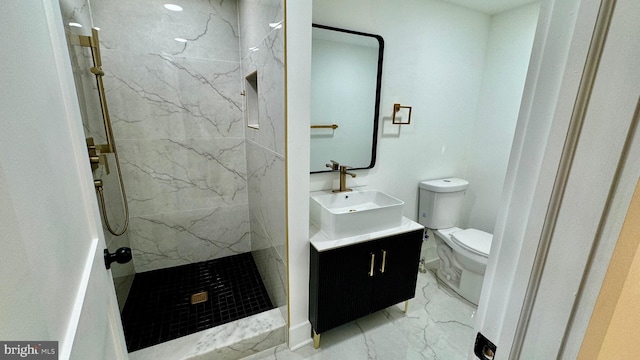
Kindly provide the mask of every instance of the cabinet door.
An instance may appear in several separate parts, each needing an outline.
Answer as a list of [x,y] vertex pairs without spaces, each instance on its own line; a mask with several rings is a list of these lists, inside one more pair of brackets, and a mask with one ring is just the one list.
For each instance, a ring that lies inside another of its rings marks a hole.
[[413,232],[397,235],[382,239],[376,242],[376,247],[379,251],[376,255],[376,266],[374,278],[374,287],[371,308],[371,313],[415,297],[415,292],[423,230]]
[[369,243],[363,243],[336,249],[320,252],[311,247],[310,300],[310,320],[316,333],[320,333],[353,320],[370,313],[370,304],[375,273],[375,267],[373,276],[370,275],[372,256],[378,257],[379,255]]

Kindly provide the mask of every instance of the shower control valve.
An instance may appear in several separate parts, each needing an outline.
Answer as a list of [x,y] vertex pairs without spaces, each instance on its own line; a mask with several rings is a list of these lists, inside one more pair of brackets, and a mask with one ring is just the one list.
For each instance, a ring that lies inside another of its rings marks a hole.
[[106,154],[100,154],[96,156],[90,156],[90,162],[93,170],[97,169],[98,165],[103,165],[105,169],[106,175],[110,174],[110,171],[107,159]]
[[111,152],[107,144],[95,144],[93,137],[87,137],[86,140],[89,157],[92,171],[96,171],[100,164],[105,167],[105,171],[107,175],[110,173],[109,167],[106,155],[107,152]]

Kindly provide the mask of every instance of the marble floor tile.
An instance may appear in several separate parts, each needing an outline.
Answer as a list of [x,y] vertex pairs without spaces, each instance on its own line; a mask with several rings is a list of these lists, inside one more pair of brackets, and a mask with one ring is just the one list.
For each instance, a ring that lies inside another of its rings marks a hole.
[[404,303],[393,306],[322,334],[320,348],[316,350],[309,344],[295,351],[290,351],[285,344],[245,358],[247,360],[300,360],[304,359],[319,360],[339,359],[362,360],[374,359],[383,360],[433,360],[438,359],[449,360],[466,359],[475,337],[473,329],[476,307],[462,298],[443,284],[439,284],[433,272],[419,274],[415,298],[410,301],[408,314],[404,314]]

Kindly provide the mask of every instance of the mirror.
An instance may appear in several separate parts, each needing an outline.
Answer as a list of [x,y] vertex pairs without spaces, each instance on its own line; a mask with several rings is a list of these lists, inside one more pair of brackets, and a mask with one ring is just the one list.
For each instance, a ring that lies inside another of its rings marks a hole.
[[326,165],[330,160],[334,160],[353,169],[367,169],[375,165],[383,53],[384,44],[382,36],[313,24],[312,35],[311,113],[311,137],[310,144],[311,160],[310,165],[311,173],[332,171]]

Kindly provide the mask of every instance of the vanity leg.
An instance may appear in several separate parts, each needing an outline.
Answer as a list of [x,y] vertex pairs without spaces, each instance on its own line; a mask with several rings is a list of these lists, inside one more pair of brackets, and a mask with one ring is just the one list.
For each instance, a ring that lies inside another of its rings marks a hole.
[[320,345],[320,334],[317,334],[314,329],[313,332],[313,339],[314,349],[318,349]]
[[404,313],[407,314],[408,312],[409,304],[409,300],[406,300],[405,303]]

